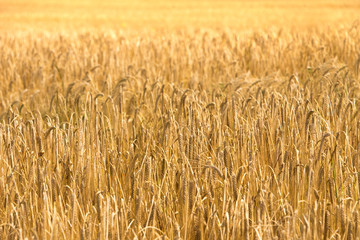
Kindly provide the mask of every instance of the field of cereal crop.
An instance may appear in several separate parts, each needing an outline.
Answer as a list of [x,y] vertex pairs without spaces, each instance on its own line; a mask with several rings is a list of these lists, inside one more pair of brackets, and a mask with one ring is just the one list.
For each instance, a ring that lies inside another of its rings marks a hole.
[[170,1],[160,0],[90,1],[0,0],[0,239],[264,239],[360,239],[359,215],[360,181],[360,2],[353,0],[334,1],[316,0],[295,1],[273,0],[240,1],[200,0]]

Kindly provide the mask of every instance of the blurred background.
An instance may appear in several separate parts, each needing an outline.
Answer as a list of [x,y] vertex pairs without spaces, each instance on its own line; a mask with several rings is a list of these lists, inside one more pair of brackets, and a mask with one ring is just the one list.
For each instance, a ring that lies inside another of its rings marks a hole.
[[176,1],[154,0],[147,1],[143,0],[125,0],[121,1],[111,0],[30,0],[0,0],[0,31],[25,30],[38,30],[59,31],[63,30],[120,29],[146,28],[144,29],[193,28],[201,27],[208,28],[236,28],[244,30],[258,28],[280,27],[298,29],[305,27],[324,26],[331,27],[335,25],[353,23],[360,15],[360,0],[308,0],[296,1],[274,0],[243,0],[239,1],[221,0],[182,0]]

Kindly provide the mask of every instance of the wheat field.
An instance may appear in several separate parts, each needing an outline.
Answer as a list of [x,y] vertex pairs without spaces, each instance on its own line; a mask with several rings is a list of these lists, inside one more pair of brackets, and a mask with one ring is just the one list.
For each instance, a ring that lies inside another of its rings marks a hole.
[[154,1],[69,1],[15,0],[10,3],[0,0],[0,239],[247,239],[360,239],[359,215],[360,181],[360,23],[357,17],[360,7],[357,1],[212,1],[182,1],[178,2]]

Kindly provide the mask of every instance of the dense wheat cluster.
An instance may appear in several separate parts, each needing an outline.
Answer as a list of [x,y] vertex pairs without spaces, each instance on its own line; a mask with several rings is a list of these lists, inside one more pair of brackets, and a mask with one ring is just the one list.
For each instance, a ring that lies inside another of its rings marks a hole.
[[2,34],[0,38],[0,239],[269,239],[359,239],[360,141],[360,26],[356,23],[333,29],[308,29],[302,32],[274,29],[239,33],[233,30],[198,30],[122,32],[116,31],[58,34],[36,33]]

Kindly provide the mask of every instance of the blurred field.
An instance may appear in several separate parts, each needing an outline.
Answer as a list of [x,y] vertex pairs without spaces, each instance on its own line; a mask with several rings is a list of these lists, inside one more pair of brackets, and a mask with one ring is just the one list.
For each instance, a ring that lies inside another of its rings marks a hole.
[[279,239],[336,239],[359,240],[360,162],[360,1],[138,1],[82,1],[78,0],[50,1],[0,0],[0,239],[188,239],[192,240]]
[[162,0],[152,1],[136,0],[114,1],[106,0],[102,1],[92,0],[88,1],[82,0],[66,1],[16,0],[9,1],[0,0],[0,28],[4,30],[29,29],[45,29],[55,31],[66,29],[94,29],[106,29],[110,28],[121,29],[146,28],[189,27],[217,27],[221,28],[228,27],[240,29],[251,29],[266,28],[274,26],[288,27],[331,26],[335,26],[352,22],[358,18],[360,10],[360,2],[356,0],[331,0],[327,1],[323,0],[286,1],[282,0],[231,1],[227,0],[223,1],[212,0],[206,1],[197,0],[193,1],[166,1]]

